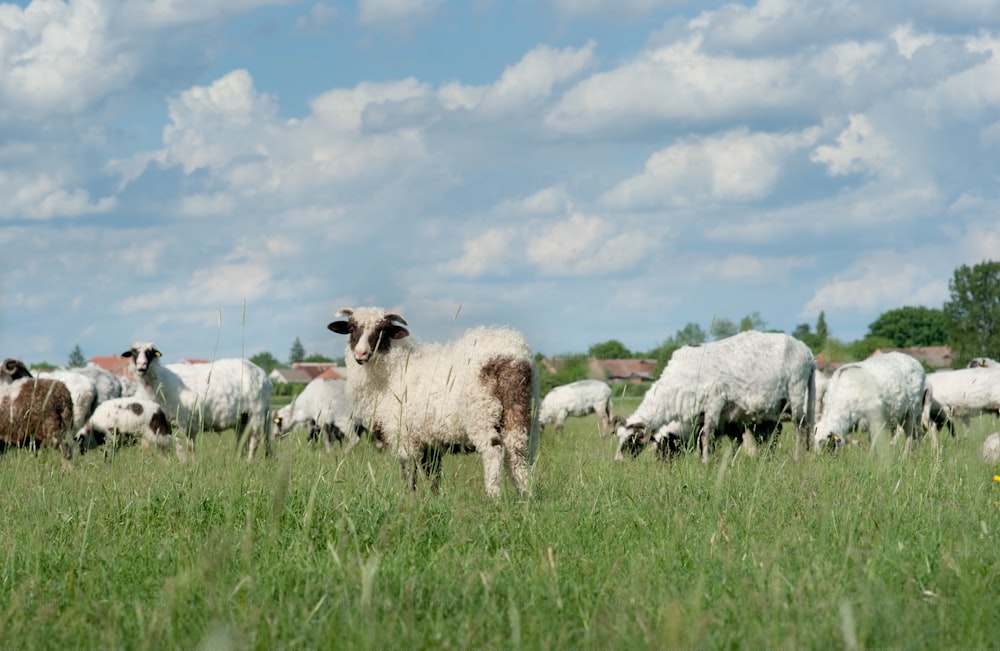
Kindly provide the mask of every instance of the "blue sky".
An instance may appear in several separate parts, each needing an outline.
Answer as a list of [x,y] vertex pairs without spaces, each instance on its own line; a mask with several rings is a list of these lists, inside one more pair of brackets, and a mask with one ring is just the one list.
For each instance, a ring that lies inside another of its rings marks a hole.
[[685,325],[758,313],[768,327],[787,331],[824,313],[832,335],[846,342],[862,337],[878,314],[904,305],[942,306],[955,267],[1000,257],[1000,0],[682,2],[678,0],[361,0],[357,2],[246,0],[34,0],[0,5],[0,245],[6,253],[0,280],[0,356],[63,364],[76,344],[89,356],[121,353],[135,340],[155,341],[168,359],[271,353],[284,360],[296,336],[310,353],[341,356],[344,342],[324,328],[340,306],[380,305],[403,313],[417,338],[440,341],[478,324],[507,324],[521,329],[541,353],[584,352],[592,344],[616,338],[634,351],[653,349]]

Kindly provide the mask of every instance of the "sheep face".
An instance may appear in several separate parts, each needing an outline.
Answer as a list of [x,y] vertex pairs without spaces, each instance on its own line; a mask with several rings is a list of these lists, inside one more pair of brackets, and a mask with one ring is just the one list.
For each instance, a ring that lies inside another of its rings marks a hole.
[[621,460],[627,452],[632,458],[636,457],[643,451],[650,441],[651,433],[648,427],[642,423],[637,423],[629,425],[620,424],[616,429],[616,433],[619,443],[615,459]]
[[389,351],[393,340],[405,338],[410,334],[404,326],[408,324],[403,317],[395,313],[384,311],[378,308],[345,308],[337,311],[336,316],[347,316],[348,320],[334,321],[327,325],[328,329],[336,333],[348,336],[348,350],[356,363],[362,365],[372,360],[379,354],[384,354]]
[[24,364],[19,360],[11,358],[6,358],[0,367],[0,383],[9,383],[19,379],[32,377],[31,373]]
[[154,344],[148,343],[134,343],[130,349],[121,354],[123,358],[131,358],[135,371],[138,376],[142,376],[146,374],[154,360],[160,357],[161,353],[156,348]]

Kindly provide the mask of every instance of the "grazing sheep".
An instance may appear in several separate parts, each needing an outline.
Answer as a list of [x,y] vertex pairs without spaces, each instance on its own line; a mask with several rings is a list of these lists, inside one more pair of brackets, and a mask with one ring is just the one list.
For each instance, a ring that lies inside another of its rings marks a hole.
[[73,426],[73,404],[71,395],[65,384],[57,380],[32,378],[21,361],[7,358],[0,367],[0,451],[9,446],[36,446],[59,447],[67,460],[70,456],[69,437]]
[[91,379],[95,384],[97,391],[97,404],[112,399],[122,397],[122,392],[123,388],[121,380],[113,373],[93,363],[89,363],[88,366],[68,369],[71,371],[85,376]]
[[593,413],[597,416],[602,434],[610,432],[613,416],[611,388],[604,382],[597,380],[582,380],[555,387],[548,392],[542,401],[539,412],[539,421],[543,430],[546,425],[554,424],[557,433],[563,432],[565,420],[569,416],[581,417]]
[[1000,460],[1000,432],[995,432],[986,437],[982,445],[981,451],[984,461],[994,463]]
[[822,407],[825,396],[826,389],[829,382],[829,377],[824,373],[817,369],[815,373],[815,417],[818,421],[822,413]]
[[[797,432],[796,457],[800,448],[809,449],[808,435],[814,420],[815,390],[815,361],[811,351],[800,341],[785,334],[749,331],[703,345],[685,346],[675,351],[660,377],[647,392],[636,411],[616,431],[619,441],[616,459],[622,459],[626,450],[635,456],[653,439],[661,449],[680,449],[697,435],[703,462],[707,462],[711,445],[717,431],[728,434],[742,431],[747,425],[758,424],[758,430],[763,433],[769,423],[776,423],[784,412],[789,411]],[[735,431],[729,424],[737,424]]]
[[972,359],[968,365],[968,368],[1000,368],[1000,363],[988,357],[978,357]]
[[[844,365],[837,370],[830,379],[826,392],[823,415],[816,423],[815,440],[818,451],[832,443],[838,445],[851,440],[854,430],[868,430],[874,442],[884,428],[892,428],[894,436],[903,433],[906,439],[904,453],[910,450],[919,422],[927,422],[930,394],[925,388],[925,373],[920,363],[911,356],[896,351],[875,356],[861,362]],[[932,437],[936,445],[936,435],[931,431]]]
[[967,426],[971,417],[985,413],[1000,414],[1000,368],[985,366],[981,367],[937,371],[926,376],[926,383],[932,394],[933,400],[939,405],[948,419],[960,418]]
[[57,380],[65,384],[72,397],[74,406],[74,420],[73,425],[74,431],[83,426],[94,411],[98,401],[98,392],[97,387],[93,380],[84,375],[68,370],[55,370],[51,371],[42,371],[38,372],[38,378],[45,379]]
[[527,493],[530,467],[538,435],[537,406],[539,388],[538,373],[530,348],[521,333],[508,328],[474,328],[455,341],[444,344],[416,343],[408,338],[407,322],[398,314],[377,307],[343,308],[335,315],[348,317],[328,324],[331,331],[348,336],[346,349],[348,393],[358,416],[399,460],[405,480],[416,490],[418,460],[427,477],[432,479],[431,490],[438,491],[442,453],[470,443],[482,457],[486,492],[489,497],[500,495],[502,466],[506,467],[519,494]]
[[[100,445],[109,445],[111,449],[140,442],[144,448],[153,443],[160,451],[165,451],[174,439],[169,421],[161,406],[153,401],[132,397],[110,399],[100,403],[86,424],[76,433],[74,440],[79,444],[81,454]],[[181,456],[179,440],[177,454]],[[105,448],[105,457],[109,453]]]
[[199,431],[222,431],[232,428],[236,429],[236,447],[240,448],[244,432],[249,426],[248,447],[248,460],[253,460],[262,437],[266,456],[271,454],[269,410],[272,385],[265,372],[258,366],[244,359],[224,359],[205,364],[160,364],[159,359],[161,354],[154,344],[137,342],[121,356],[131,360],[131,366],[144,391],[163,407],[166,413],[188,437],[188,448],[193,454],[195,447],[195,437]]
[[360,439],[358,433],[359,428],[353,417],[353,408],[346,392],[346,381],[337,379],[321,379],[317,378],[308,383],[301,393],[289,404],[278,410],[273,420],[275,427],[275,437],[280,437],[298,427],[304,427],[309,429],[308,441],[318,440],[321,432],[328,451],[333,440],[342,441],[348,438],[348,444],[345,452],[349,452]]

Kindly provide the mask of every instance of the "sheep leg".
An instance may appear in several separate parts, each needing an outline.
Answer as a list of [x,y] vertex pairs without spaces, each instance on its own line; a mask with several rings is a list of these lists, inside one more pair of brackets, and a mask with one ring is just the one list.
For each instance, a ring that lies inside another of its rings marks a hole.
[[424,446],[422,450],[421,461],[421,465],[427,478],[431,480],[431,491],[436,495],[439,491],[439,487],[441,475],[442,459],[443,454],[441,449],[436,446]]
[[[492,497],[496,497],[500,495],[501,473],[503,462],[504,451],[499,439],[494,439],[488,447],[481,452],[484,468],[484,479],[487,496]],[[519,481],[515,478],[515,482]]]
[[[249,421],[249,413],[244,412],[239,415],[239,418],[235,428],[236,432],[236,451],[239,455],[243,441],[243,437]],[[248,440],[246,444],[250,444]]]
[[409,485],[412,491],[416,491],[417,487],[417,461],[409,457],[401,457],[399,460],[401,470],[404,482]]
[[504,448],[504,458],[507,470],[520,496],[526,495],[528,491],[529,479],[529,468],[530,468],[526,454],[515,449]]

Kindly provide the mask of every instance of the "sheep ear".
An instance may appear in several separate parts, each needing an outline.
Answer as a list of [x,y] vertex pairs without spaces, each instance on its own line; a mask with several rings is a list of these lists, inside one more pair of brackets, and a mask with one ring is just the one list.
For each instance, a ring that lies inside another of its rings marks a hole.
[[133,351],[131,350],[127,350],[121,354],[121,357],[125,358],[129,358],[133,357]]
[[155,349],[153,350],[155,357],[159,358],[161,356],[161,352]]
[[340,308],[334,315],[338,317],[343,316],[349,316],[353,315],[354,310],[351,308]]
[[403,325],[408,325],[407,321],[399,314],[394,312],[387,312],[384,316],[385,319],[390,322],[397,322]]
[[410,334],[407,329],[400,326],[390,325],[392,326],[387,327],[386,331],[392,339],[401,339],[406,337]]
[[350,328],[348,321],[335,321],[328,324],[327,328],[332,331],[339,334],[349,334]]

